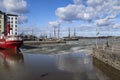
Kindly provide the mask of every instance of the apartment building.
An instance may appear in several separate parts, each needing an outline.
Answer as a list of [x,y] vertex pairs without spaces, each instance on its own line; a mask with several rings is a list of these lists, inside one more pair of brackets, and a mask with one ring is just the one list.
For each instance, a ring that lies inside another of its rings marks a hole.
[[1,37],[2,33],[6,31],[6,27],[5,22],[6,24],[5,13],[1,11],[0,12],[0,35]]
[[11,14],[7,14],[7,22],[11,23],[10,24],[10,35],[17,35],[18,33],[18,25],[17,27],[18,21],[18,15]]

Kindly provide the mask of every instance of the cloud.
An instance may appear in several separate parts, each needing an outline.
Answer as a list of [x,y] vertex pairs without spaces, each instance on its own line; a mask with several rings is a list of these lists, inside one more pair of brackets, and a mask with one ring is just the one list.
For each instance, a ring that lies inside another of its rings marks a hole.
[[81,0],[73,0],[74,3],[80,5],[78,4],[82,4],[83,1]]
[[58,21],[52,21],[48,23],[50,24],[49,25],[52,27],[59,27],[61,23]]
[[98,20],[100,19],[110,18],[115,19],[118,14],[119,16],[120,12],[120,1],[118,0],[113,0],[115,1],[111,0],[73,0],[74,4],[69,4],[65,7],[61,7],[57,8],[55,14],[56,12],[56,15],[60,20],[65,21],[71,21],[78,20],[89,21],[96,22],[96,20],[97,20],[101,21],[98,24],[100,23],[101,24],[103,23],[104,25],[104,22],[108,22],[106,20]]
[[92,11],[94,11],[92,7],[87,7],[87,8],[83,5],[73,5],[71,4],[66,7],[63,7],[59,8],[56,10],[56,14],[58,17],[59,18],[63,21],[67,21],[80,20],[91,20],[94,16],[94,12]]
[[[18,18],[19,23],[23,23],[27,22],[27,17],[22,14],[28,13],[28,7],[27,9],[28,5],[27,7],[27,1],[25,0],[0,0],[0,10],[1,10],[7,13],[14,14],[15,14],[19,16]],[[21,16],[18,15],[23,15]]]
[[27,4],[26,0],[3,0],[3,4],[5,9],[6,9],[7,12],[12,13],[23,14],[28,12],[27,5]]
[[120,28],[120,23],[116,23],[113,27],[114,28]]
[[18,24],[23,24],[28,22],[28,20],[27,16],[21,16],[23,15],[19,16],[18,17]]
[[115,24],[114,23],[114,21],[110,19],[98,19],[100,20],[96,20],[95,22],[97,26],[107,26]]

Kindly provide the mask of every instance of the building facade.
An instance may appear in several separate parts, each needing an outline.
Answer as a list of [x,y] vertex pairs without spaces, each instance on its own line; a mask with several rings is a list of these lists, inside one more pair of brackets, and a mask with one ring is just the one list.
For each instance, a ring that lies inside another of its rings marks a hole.
[[5,21],[6,23],[5,14],[4,12],[0,11],[0,37],[4,31],[5,33],[6,28]]
[[8,14],[7,15],[7,22],[11,23],[10,24],[10,35],[17,35],[18,33],[18,25],[17,27],[18,23],[18,15]]

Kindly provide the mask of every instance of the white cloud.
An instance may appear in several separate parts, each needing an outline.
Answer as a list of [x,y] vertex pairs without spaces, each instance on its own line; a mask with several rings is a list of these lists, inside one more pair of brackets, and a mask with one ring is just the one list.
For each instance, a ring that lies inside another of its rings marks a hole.
[[114,24],[114,21],[111,19],[98,19],[100,20],[96,20],[95,22],[97,26],[109,26]]
[[27,16],[22,16],[22,15],[18,17],[18,22],[19,24],[23,24],[28,22],[28,20]]
[[3,12],[14,14],[21,15],[23,15],[18,17],[19,21],[18,19],[19,23],[23,23],[27,22],[27,17],[22,14],[24,14],[28,12],[27,6],[28,8],[27,3],[27,1],[25,0],[0,0],[0,10],[5,11]]
[[114,28],[120,28],[120,23],[116,23],[113,27]]
[[[57,15],[59,19],[63,21],[69,21],[80,20],[89,21],[96,22],[96,20],[108,18],[116,18],[116,16],[120,14],[120,1],[118,0],[113,0],[115,1],[111,0],[85,0],[87,1],[81,0],[73,0],[74,2],[74,4],[70,4],[65,7],[61,7],[56,9],[56,17]],[[101,21],[98,23],[103,24],[101,23],[105,24],[103,23],[108,21],[103,20],[105,21]]]
[[[103,0],[87,0],[87,4],[90,5],[94,6],[97,5],[101,5],[103,2]],[[105,1],[106,0],[104,0],[104,1]]]
[[95,13],[93,11],[95,10],[91,7],[87,7],[87,8],[83,5],[70,5],[72,4],[68,5],[67,7],[63,7],[59,8],[56,10],[56,14],[61,20],[66,21],[80,20],[88,20],[88,21],[92,19],[93,18],[94,18]]
[[27,13],[28,12],[27,8],[27,4],[26,0],[3,0],[3,4],[5,9],[6,9],[7,12],[11,13],[15,13],[20,14]]
[[81,0],[74,0],[72,1],[76,4],[82,4],[83,1]]
[[49,25],[52,27],[59,27],[60,26],[60,22],[58,21],[52,21],[48,23],[50,24]]

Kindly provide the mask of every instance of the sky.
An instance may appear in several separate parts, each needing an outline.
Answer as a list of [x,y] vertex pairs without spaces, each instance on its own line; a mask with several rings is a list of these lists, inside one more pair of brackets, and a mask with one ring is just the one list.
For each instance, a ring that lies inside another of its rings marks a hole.
[[[68,34],[68,29],[69,27],[71,31],[71,35],[73,35],[74,28],[76,31],[77,36],[120,36],[120,1],[118,0],[0,0],[0,10],[5,12],[19,15],[19,33],[25,32],[23,33],[28,34],[29,34],[33,33],[38,36],[42,34],[50,34],[50,32],[53,36],[53,28],[58,29],[59,26],[60,28],[60,36],[67,36]],[[96,34],[98,32],[100,33],[97,35]]]

